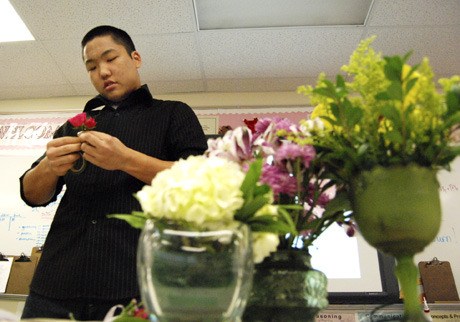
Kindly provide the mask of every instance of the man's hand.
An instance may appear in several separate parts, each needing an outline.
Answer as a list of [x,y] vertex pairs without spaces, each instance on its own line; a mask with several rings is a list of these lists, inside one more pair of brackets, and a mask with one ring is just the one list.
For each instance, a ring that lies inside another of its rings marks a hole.
[[149,185],[153,177],[159,172],[172,166],[173,162],[161,160],[132,149],[125,145],[117,138],[101,132],[92,130],[82,132],[78,135],[82,142],[81,147],[84,159],[101,168],[108,170],[119,170],[125,172]]
[[123,166],[126,164],[130,151],[119,139],[105,133],[92,130],[92,131],[79,132],[79,138],[82,142],[81,147],[84,159],[85,159],[95,165],[106,170],[123,170]]
[[54,174],[58,176],[62,176],[66,174],[68,170],[72,167],[73,163],[81,157],[79,153],[81,149],[81,140],[77,137],[73,137],[67,136],[52,140],[47,144],[46,155],[47,163],[49,168]]

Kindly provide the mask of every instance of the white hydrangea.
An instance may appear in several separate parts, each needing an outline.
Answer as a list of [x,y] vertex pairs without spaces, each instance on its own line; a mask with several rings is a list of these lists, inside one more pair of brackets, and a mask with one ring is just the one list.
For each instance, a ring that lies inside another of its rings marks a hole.
[[143,210],[152,218],[166,218],[174,220],[183,220],[200,225],[208,221],[222,221],[233,220],[234,213],[243,205],[244,200],[240,188],[245,176],[245,174],[237,163],[218,157],[191,156],[185,160],[179,160],[172,167],[157,174],[150,186],[146,186],[136,194]]
[[262,262],[265,257],[269,256],[271,252],[275,252],[279,243],[279,238],[277,234],[270,233],[264,232],[252,232],[253,251],[253,255],[254,263],[258,263]]

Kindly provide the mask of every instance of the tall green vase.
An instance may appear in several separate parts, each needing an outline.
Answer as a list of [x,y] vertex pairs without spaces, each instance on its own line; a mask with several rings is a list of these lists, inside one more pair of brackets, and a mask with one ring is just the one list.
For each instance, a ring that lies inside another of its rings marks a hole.
[[403,292],[404,306],[404,321],[428,321],[421,307],[417,286],[418,270],[414,262],[414,255],[420,252],[433,241],[439,231],[441,220],[441,210],[439,194],[439,185],[435,170],[415,165],[389,167],[387,168],[377,167],[370,171],[364,171],[353,180],[351,187],[350,196],[355,219],[361,234],[370,245],[396,258],[396,267],[395,272]]

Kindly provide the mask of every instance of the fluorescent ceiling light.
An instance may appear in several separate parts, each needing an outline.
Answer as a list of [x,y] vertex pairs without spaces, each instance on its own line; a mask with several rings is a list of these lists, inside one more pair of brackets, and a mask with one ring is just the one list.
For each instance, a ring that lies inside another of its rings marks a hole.
[[34,38],[24,23],[8,0],[0,0],[0,42],[9,42],[20,41],[35,40]]
[[225,1],[207,0],[195,0],[195,7],[198,25],[198,30],[225,29],[250,28],[288,27],[303,26],[320,26],[343,25],[364,25],[373,0],[250,0],[229,0]]

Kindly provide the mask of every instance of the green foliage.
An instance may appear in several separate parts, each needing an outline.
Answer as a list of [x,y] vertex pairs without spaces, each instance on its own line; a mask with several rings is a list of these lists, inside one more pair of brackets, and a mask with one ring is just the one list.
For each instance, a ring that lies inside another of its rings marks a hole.
[[148,219],[146,214],[142,212],[136,211],[134,211],[130,214],[113,214],[106,216],[109,218],[115,218],[120,219],[125,221],[133,227],[138,229],[142,229],[144,226],[147,219]]
[[300,86],[297,91],[310,97],[311,103],[318,104],[311,117],[321,117],[326,128],[313,137],[313,144],[317,149],[321,163],[338,178],[348,183],[358,171],[373,169],[377,164],[385,167],[415,163],[425,167],[448,169],[451,161],[460,154],[460,148],[451,143],[451,134],[453,129],[460,126],[460,76],[455,76],[439,81],[444,91],[440,93],[433,80],[434,75],[426,57],[420,64],[410,66],[407,62],[411,56],[411,51],[403,56],[382,57],[370,48],[375,36],[362,41],[351,57],[348,65],[342,67],[350,81],[346,82],[344,76],[338,75],[335,84],[326,78],[324,74],[319,75],[316,86]]
[[251,165],[242,184],[241,189],[243,193],[244,203],[242,207],[236,212],[234,218],[249,225],[252,231],[260,231],[271,232],[281,234],[292,233],[296,231],[291,217],[285,213],[282,209],[278,208],[278,216],[268,213],[267,214],[263,213],[263,207],[272,203],[271,202],[272,196],[270,186],[263,184],[259,184],[259,179],[261,174],[263,159],[256,159]]

